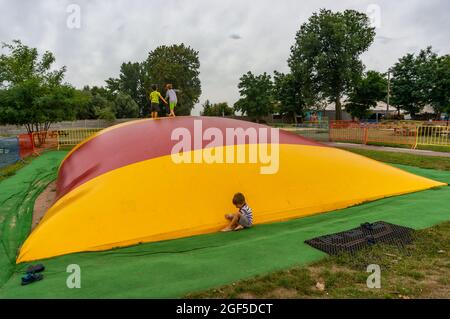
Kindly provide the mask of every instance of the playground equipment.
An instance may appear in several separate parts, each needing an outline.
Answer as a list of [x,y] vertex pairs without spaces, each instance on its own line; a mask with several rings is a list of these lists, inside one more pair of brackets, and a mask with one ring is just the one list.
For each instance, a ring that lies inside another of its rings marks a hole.
[[[331,211],[387,197],[415,192],[446,185],[346,151],[326,146],[287,131],[278,131],[262,125],[223,118],[193,117],[179,117],[174,119],[145,120],[130,122],[106,129],[94,135],[73,149],[61,164],[57,182],[57,200],[23,245],[17,259],[18,263],[42,259],[76,252],[105,250],[148,242],[154,242],[216,232],[228,224],[223,215],[236,209],[231,202],[234,193],[243,192],[254,212],[254,224],[282,221]],[[240,152],[245,152],[244,161],[239,156]],[[236,134],[232,139],[227,138],[231,133]]]

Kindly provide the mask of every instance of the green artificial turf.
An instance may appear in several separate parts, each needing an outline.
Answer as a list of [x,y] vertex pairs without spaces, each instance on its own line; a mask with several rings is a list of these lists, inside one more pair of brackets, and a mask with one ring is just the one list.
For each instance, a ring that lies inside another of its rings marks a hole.
[[[21,272],[29,265],[25,264],[16,266],[11,277],[0,289],[0,298],[177,298],[192,292],[201,291],[258,275],[313,262],[323,258],[325,254],[306,245],[304,241],[311,238],[354,228],[365,222],[385,221],[418,229],[423,229],[450,219],[450,186],[402,196],[389,198],[342,210],[286,222],[257,226],[249,230],[233,233],[220,233],[149,244],[96,253],[81,253],[63,256],[43,261],[47,269],[44,273],[44,280],[25,287],[20,286]],[[395,165],[410,172],[444,182],[450,183],[450,172]],[[67,289],[66,281],[69,275],[66,270],[71,263],[81,266],[81,289]],[[36,165],[41,165],[41,157],[27,167],[31,172]],[[13,183],[15,179],[23,175],[21,171],[6,181]],[[23,183],[24,192],[29,190],[27,183]]]
[[27,160],[28,165],[22,168],[23,164],[14,164],[2,170],[9,172],[8,177],[2,180],[0,174],[0,288],[11,275],[15,267],[15,258],[19,247],[27,237],[31,226],[34,203],[38,195],[44,190],[46,186],[56,178],[58,165],[68,152],[48,152],[33,161]]

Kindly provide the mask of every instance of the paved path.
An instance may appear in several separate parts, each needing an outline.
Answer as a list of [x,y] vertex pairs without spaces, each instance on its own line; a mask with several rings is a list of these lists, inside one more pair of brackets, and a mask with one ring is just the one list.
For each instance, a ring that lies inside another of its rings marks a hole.
[[440,157],[450,157],[450,153],[446,152],[439,152],[424,150],[418,150],[402,148],[397,148],[380,146],[366,145],[361,144],[341,143],[324,143],[334,147],[345,148],[349,148],[371,150],[390,152],[403,153],[425,156]]

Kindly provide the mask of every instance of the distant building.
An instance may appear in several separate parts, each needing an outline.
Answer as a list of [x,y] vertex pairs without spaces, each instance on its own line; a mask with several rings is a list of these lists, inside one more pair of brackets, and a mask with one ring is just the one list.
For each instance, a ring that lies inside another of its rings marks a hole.
[[[389,110],[386,102],[378,102],[377,106],[370,109],[368,118],[362,120],[367,120],[371,121],[376,122],[383,120],[387,118],[394,118],[398,116],[398,110],[392,105],[389,106]],[[322,118],[327,118],[330,120],[336,120],[335,103],[330,103],[322,110],[315,110],[313,109],[306,111],[306,121],[310,121],[312,119],[317,117]],[[417,115],[421,120],[435,119],[435,115],[433,107],[430,105],[426,105],[422,111]],[[345,103],[343,100],[342,105],[342,120],[352,120],[351,115],[345,111]],[[407,120],[411,119],[411,116],[407,114],[404,110],[400,110],[400,115],[403,119]],[[441,120],[446,120],[449,116],[446,114],[441,115]]]

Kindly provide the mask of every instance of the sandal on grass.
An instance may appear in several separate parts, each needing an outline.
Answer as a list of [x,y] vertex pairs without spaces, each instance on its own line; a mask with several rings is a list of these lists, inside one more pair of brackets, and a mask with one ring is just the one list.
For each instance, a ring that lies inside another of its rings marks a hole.
[[36,264],[38,265],[31,265],[27,268],[26,273],[29,274],[39,273],[44,271],[45,270],[45,266],[41,264]]
[[22,278],[22,286],[30,284],[43,279],[43,275],[41,274],[32,274],[30,273],[23,277]]

